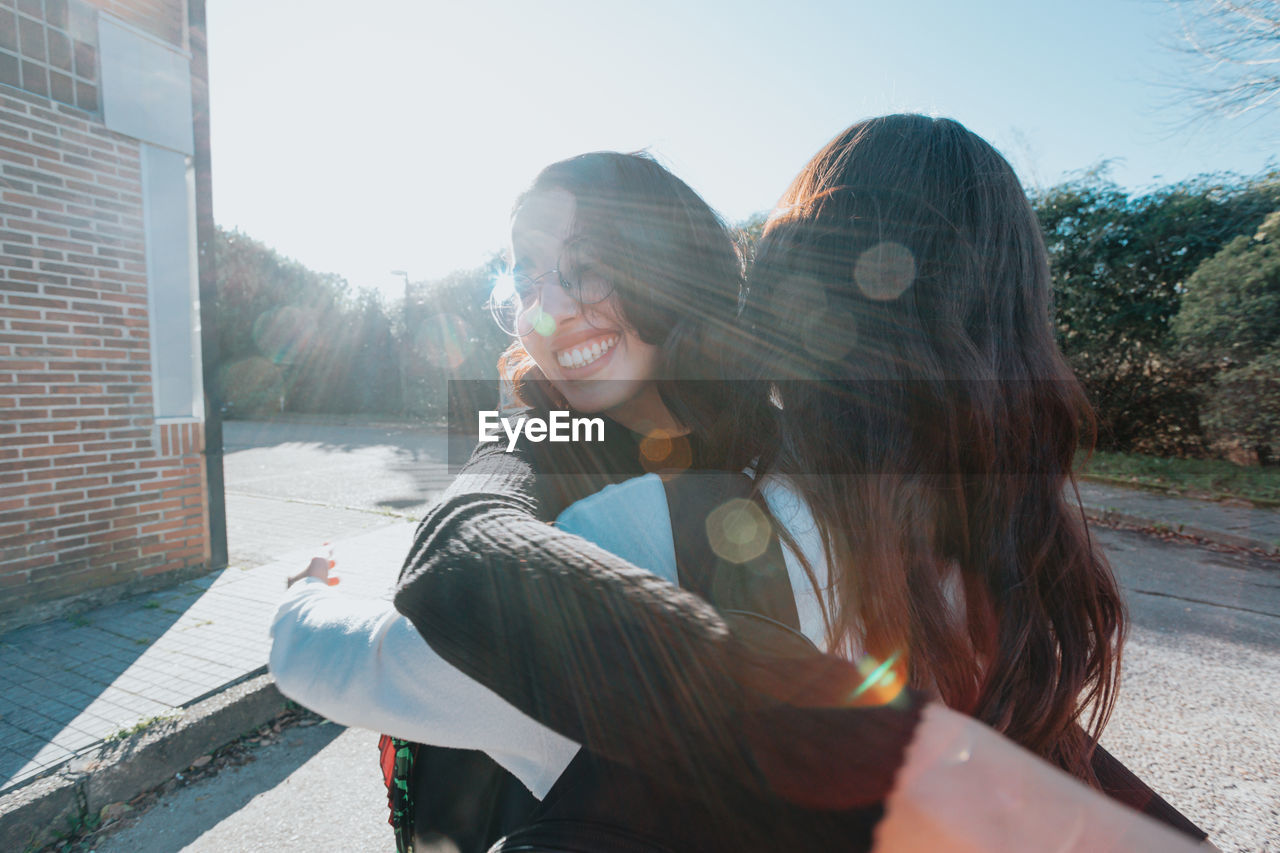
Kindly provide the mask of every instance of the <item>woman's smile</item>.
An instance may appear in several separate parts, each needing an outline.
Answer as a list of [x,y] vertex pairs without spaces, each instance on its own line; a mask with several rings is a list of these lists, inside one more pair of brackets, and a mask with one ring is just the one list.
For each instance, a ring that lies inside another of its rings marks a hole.
[[607,357],[618,344],[619,335],[613,331],[593,336],[588,340],[564,345],[559,347],[552,341],[552,352],[557,362],[567,378],[576,378],[596,371],[587,368],[601,369],[607,361]]

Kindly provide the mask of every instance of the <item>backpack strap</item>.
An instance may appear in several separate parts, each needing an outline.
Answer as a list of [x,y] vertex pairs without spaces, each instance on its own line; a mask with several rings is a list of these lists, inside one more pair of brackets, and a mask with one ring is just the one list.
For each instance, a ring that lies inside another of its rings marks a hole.
[[746,474],[723,472],[693,472],[674,477],[664,483],[670,513],[680,587],[696,592],[723,613],[772,622],[798,633],[800,626],[794,593],[781,545],[768,514],[753,489],[753,482]]

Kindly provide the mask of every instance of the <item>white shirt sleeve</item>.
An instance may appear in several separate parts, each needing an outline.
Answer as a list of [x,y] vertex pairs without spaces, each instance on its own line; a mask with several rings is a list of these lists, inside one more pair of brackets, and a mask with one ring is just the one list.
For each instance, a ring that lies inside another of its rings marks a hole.
[[[293,585],[272,618],[269,668],[282,694],[338,723],[375,730],[414,742],[484,751],[527,786],[534,796],[541,800],[580,748],[578,744],[542,725],[441,658],[389,601],[348,596],[311,577]],[[570,506],[557,520],[557,525],[675,583],[675,556],[665,492],[657,475],[648,475],[610,486]]]
[[413,742],[482,750],[519,779],[541,800],[579,749],[578,744],[545,727],[439,657],[389,601],[344,595],[311,577],[294,585],[278,608],[271,624],[270,670],[282,694],[341,724],[371,729]]

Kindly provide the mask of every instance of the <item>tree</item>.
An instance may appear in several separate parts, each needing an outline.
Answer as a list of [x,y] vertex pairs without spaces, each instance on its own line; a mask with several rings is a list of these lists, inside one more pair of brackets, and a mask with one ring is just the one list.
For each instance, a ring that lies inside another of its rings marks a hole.
[[1187,282],[1185,296],[1172,328],[1190,354],[1207,367],[1219,371],[1205,397],[1205,423],[1212,439],[1229,442],[1242,442],[1251,447],[1260,465],[1272,462],[1272,451],[1280,437],[1280,210],[1272,213],[1254,235],[1239,235],[1198,268]]
[[452,379],[488,380],[497,381],[497,361],[512,340],[499,327],[488,311],[487,302],[495,278],[505,266],[501,258],[495,255],[489,262],[475,269],[454,272],[440,279],[412,285],[404,311],[400,351],[404,366],[405,387],[404,407],[414,414],[444,417],[448,404],[448,381]]
[[217,297],[221,398],[235,412],[258,413],[284,410],[337,413],[399,410],[397,355],[390,321],[376,294],[366,290],[355,296],[342,276],[316,272],[240,232],[217,229],[214,246],[218,275]]
[[1214,379],[1207,396],[1205,421],[1212,437],[1250,448],[1259,465],[1275,465],[1274,449],[1280,441],[1280,347],[1275,347],[1246,364],[1223,372]]
[[1197,451],[1202,439],[1195,386],[1204,379],[1196,365],[1183,359],[1168,330],[1180,307],[1183,284],[1199,265],[1237,234],[1253,232],[1266,214],[1280,203],[1280,182],[1203,177],[1133,197],[1096,171],[1049,190],[1034,200],[1051,258],[1055,292],[1056,321],[1060,343],[1098,410],[1101,446],[1110,449],[1182,454]]
[[760,211],[752,214],[737,224],[736,229],[737,237],[745,257],[749,262],[754,256],[755,247],[762,235],[765,224],[769,216],[769,211]]
[[1211,258],[1202,263],[1188,280],[1180,311],[1174,321],[1173,329],[1185,346],[1202,358],[1229,368],[1242,365],[1273,349],[1280,341],[1280,214],[1280,209],[1270,215],[1254,234],[1237,236]]
[[1199,60],[1204,82],[1187,87],[1192,95],[1193,106],[1201,113],[1235,118],[1250,113],[1257,115],[1274,110],[1280,105],[1280,0],[1168,0],[1177,9],[1182,25],[1181,49]]

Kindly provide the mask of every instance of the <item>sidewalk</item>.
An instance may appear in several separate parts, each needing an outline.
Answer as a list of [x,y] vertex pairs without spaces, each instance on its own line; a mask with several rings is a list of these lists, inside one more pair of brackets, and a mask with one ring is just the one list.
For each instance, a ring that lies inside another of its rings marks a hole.
[[[376,597],[389,590],[409,549],[416,524],[390,516],[289,502],[228,497],[228,512],[238,535],[232,563],[252,567],[274,542],[276,559],[251,568],[233,567],[164,591],[129,599],[79,616],[22,628],[0,636],[0,849],[22,851],[36,831],[60,830],[111,803],[126,801],[189,766],[197,757],[274,717],[285,701],[264,676],[269,647],[268,622],[285,588],[285,577],[299,571],[320,549],[322,538],[330,535],[343,591]],[[254,712],[227,715],[219,696],[238,683],[247,685],[232,702],[253,705]],[[165,745],[193,722],[205,732],[185,739],[196,745],[187,755]],[[116,764],[132,764],[128,773],[106,773]],[[94,783],[105,775],[114,777],[108,785]],[[227,729],[210,735],[209,727]]]
[[[264,674],[269,642],[266,627],[284,588],[284,577],[301,569],[318,551],[321,537],[331,536],[344,591],[379,596],[390,587],[412,540],[414,524],[391,516],[288,501],[228,496],[228,515],[236,536],[231,558],[237,566],[163,592],[136,597],[77,617],[24,628],[0,637],[0,850],[24,850],[35,833],[61,829],[111,803],[126,801],[182,770],[201,755],[271,718],[284,702]],[[1089,516],[1184,532],[1217,542],[1280,553],[1280,511],[1229,506],[1083,482],[1080,490]]]
[[1248,507],[1168,495],[1083,480],[1080,484],[1080,495],[1088,516],[1095,520],[1163,529],[1196,537],[1215,543],[1258,550],[1271,555],[1280,555],[1280,510]]

